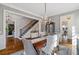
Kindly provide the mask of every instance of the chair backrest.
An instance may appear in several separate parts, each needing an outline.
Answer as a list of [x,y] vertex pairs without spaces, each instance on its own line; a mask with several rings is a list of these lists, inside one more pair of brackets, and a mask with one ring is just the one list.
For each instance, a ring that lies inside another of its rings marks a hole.
[[37,54],[35,50],[31,41],[31,40],[26,39],[22,39],[22,40],[24,47],[24,51],[26,55],[36,55]]
[[48,36],[47,37],[47,43],[45,49],[49,55],[50,53],[51,55],[52,50],[53,52],[54,47],[58,46],[57,45],[57,35],[50,35]]

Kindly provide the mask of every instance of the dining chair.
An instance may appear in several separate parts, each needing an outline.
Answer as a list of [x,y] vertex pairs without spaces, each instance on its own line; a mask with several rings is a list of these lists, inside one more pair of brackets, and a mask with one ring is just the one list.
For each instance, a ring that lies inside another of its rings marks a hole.
[[37,55],[37,53],[31,41],[32,40],[26,39],[22,39],[23,44],[24,48],[24,54],[27,55]]
[[50,55],[54,53],[53,51],[55,46],[56,47],[58,44],[57,40],[58,40],[56,33],[55,35],[51,35],[47,36],[47,41],[46,46],[40,49],[40,54],[41,54],[45,55],[43,54]]

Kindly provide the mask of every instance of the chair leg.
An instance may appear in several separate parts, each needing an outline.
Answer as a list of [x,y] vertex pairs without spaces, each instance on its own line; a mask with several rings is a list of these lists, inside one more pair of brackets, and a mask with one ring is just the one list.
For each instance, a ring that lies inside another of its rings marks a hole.
[[26,53],[27,52],[23,51],[23,55],[26,55]]

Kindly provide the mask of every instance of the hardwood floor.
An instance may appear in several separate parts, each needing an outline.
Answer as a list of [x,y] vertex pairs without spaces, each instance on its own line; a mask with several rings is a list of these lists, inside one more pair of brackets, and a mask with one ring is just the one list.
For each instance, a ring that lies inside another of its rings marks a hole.
[[[1,50],[0,51],[0,55],[8,55],[16,52],[24,49],[23,45],[21,40],[20,40],[16,38],[11,37],[7,38],[6,44],[6,48]],[[47,42],[46,38],[45,40],[43,40],[33,44],[35,46],[33,47],[40,48],[44,47],[46,42]],[[70,48],[72,47],[72,45],[70,41],[65,44],[66,43],[60,43],[60,44]]]
[[65,41],[64,39],[61,43],[60,41],[59,44],[67,47],[72,49],[72,39],[69,39]]
[[[17,39],[18,38],[9,37],[8,39],[7,37],[6,48],[1,50],[0,51],[0,55],[8,55],[16,52],[24,49],[23,45],[21,40]],[[44,40],[33,44],[36,48],[40,48],[44,46],[43,44],[47,43],[46,42],[46,40]]]
[[23,45],[21,40],[20,40],[16,38],[11,37],[7,38],[6,44],[6,48],[1,50],[0,51],[0,55],[7,55],[13,53],[17,51],[19,51],[23,49]]

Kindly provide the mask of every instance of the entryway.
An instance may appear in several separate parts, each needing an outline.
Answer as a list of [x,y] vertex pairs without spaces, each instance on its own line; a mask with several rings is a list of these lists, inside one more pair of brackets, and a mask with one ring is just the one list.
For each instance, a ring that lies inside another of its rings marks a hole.
[[[8,12],[6,12],[6,19],[5,17],[6,23],[6,46],[8,49],[7,45],[8,47],[8,42],[14,42],[14,39],[13,39],[15,36],[15,22],[12,18],[10,13]],[[15,45],[12,43],[10,44],[13,45],[12,47]]]

